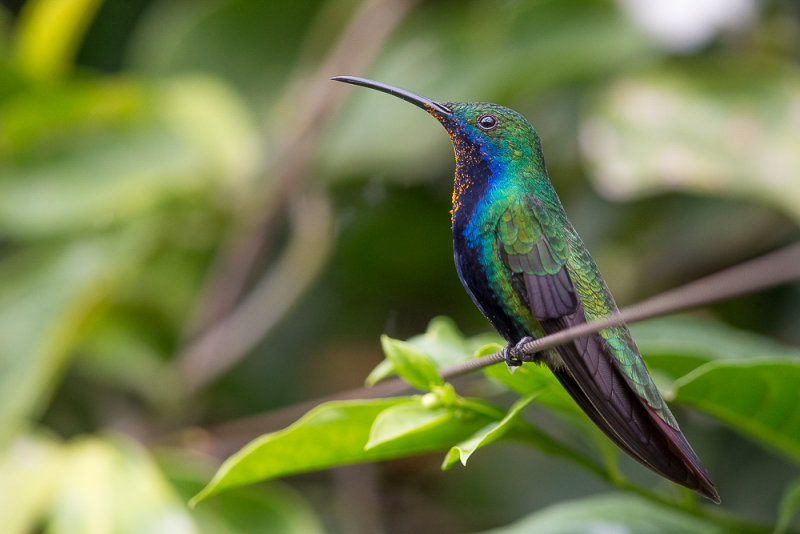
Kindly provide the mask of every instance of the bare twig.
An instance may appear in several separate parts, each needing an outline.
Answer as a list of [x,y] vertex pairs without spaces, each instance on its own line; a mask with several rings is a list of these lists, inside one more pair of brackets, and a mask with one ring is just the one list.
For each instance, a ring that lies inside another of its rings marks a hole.
[[186,387],[193,390],[209,381],[232,365],[261,339],[261,335],[276,323],[316,277],[322,268],[331,246],[332,236],[332,218],[331,207],[326,198],[321,196],[313,197],[308,196],[296,203],[291,215],[293,231],[286,249],[276,264],[264,275],[233,312],[223,320],[215,324],[185,355],[179,363]]
[[[624,323],[632,323],[723,300],[764,289],[800,278],[800,242],[700,279],[661,294],[622,310],[616,314],[555,333],[526,343],[522,348],[526,353],[530,354],[559,345],[608,327]],[[503,361],[503,354],[499,352],[449,368],[441,374],[445,377],[452,377]]]
[[[197,311],[188,330],[192,332],[203,331],[182,352],[178,359],[179,367],[189,392],[207,383],[236,363],[275,323],[277,319],[264,321],[260,314],[266,308],[276,310],[269,303],[274,299],[267,287],[282,289],[268,283],[269,273],[255,286],[264,289],[246,298],[233,310],[262,251],[268,248],[282,215],[304,189],[309,167],[322,127],[344,98],[344,92],[331,90],[328,77],[339,72],[361,72],[417,0],[367,0],[357,12],[337,43],[309,80],[299,76],[286,92],[283,105],[295,111],[290,127],[286,128],[272,161],[261,174],[271,177],[272,188],[266,186],[251,200],[251,209],[243,210],[249,214],[228,238],[212,268]],[[307,286],[313,281],[313,277],[303,277]]]
[[[673,313],[776,286],[800,278],[800,242],[779,250],[708,276],[626,308],[613,316],[574,327],[535,340],[524,346],[527,351],[534,352],[555,346],[610,326],[622,323],[632,323],[662,315]],[[286,407],[266,413],[221,424],[211,429],[212,434],[217,436],[223,441],[217,444],[217,450],[231,452],[258,435],[287,425],[318,404],[331,401],[382,397],[412,391],[411,386],[399,379],[390,379],[368,388],[360,388]],[[504,361],[500,352],[444,369],[440,374],[445,378],[452,378]]]

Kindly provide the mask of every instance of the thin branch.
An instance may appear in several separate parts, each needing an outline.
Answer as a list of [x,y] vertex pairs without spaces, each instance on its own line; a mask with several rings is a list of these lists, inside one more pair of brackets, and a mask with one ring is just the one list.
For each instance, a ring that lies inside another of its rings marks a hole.
[[[800,242],[708,276],[626,308],[613,316],[574,327],[540,338],[528,344],[525,348],[534,352],[558,345],[607,327],[623,323],[632,323],[662,315],[673,313],[776,286],[800,278]],[[288,425],[308,410],[323,402],[364,398],[375,398],[408,392],[414,389],[401,379],[390,379],[371,387],[359,388],[309,401],[218,425],[211,429],[212,434],[222,437],[216,448],[224,453],[232,452],[261,433]],[[501,352],[490,355],[444,369],[440,374],[445,378],[453,378],[504,361]]]
[[[711,303],[765,289],[800,278],[800,242],[779,250],[700,279],[627,308],[610,317],[568,329],[536,340],[525,345],[524,350],[536,351],[543,350],[605,328],[626,322],[630,323]],[[705,507],[688,508],[658,493],[617,476],[583,453],[527,424],[520,422],[517,427],[516,439],[530,440],[539,448],[545,442],[544,452],[558,455],[581,466],[602,479],[620,488],[637,494],[651,501],[731,528],[741,532],[768,533],[770,528],[718,510]],[[408,384],[398,379],[392,379],[370,388],[362,388],[292,406],[263,415],[226,423],[212,429],[212,435],[225,436],[224,440],[215,439],[218,453],[220,443],[227,441],[225,449],[231,446],[230,439],[234,437],[243,444],[254,436],[276,426],[276,421],[285,420],[284,426],[296,418],[299,411],[306,411],[324,401],[377,397],[397,394],[412,389]],[[502,361],[502,353],[495,354],[448,368],[441,373],[443,377],[450,378]]]
[[[638,322],[647,319],[709,304],[775,286],[800,278],[800,242],[681,286],[624,309],[613,315],[570,328],[526,343],[522,348],[526,353],[531,354],[566,343],[575,339],[615,325]],[[441,373],[446,379],[503,361],[503,354],[499,352],[449,368]]]
[[[268,248],[287,206],[292,206],[304,189],[312,156],[324,124],[343,101],[345,92],[330,90],[329,76],[341,72],[361,72],[372,59],[388,37],[418,0],[367,0],[358,10],[338,41],[310,78],[304,81],[300,75],[287,91],[282,105],[295,111],[289,128],[282,132],[282,141],[270,163],[260,174],[274,178],[259,188],[245,213],[250,214],[230,235],[215,261],[188,329],[190,333],[202,332],[184,348],[178,358],[178,365],[188,387],[187,393],[211,381],[242,358],[257,340],[262,338],[275,321],[264,321],[257,314],[267,307],[274,295],[263,291],[249,296],[237,303],[260,254]],[[269,273],[255,285],[262,288],[268,285]],[[232,334],[244,334],[246,342],[238,341]],[[200,371],[193,368],[199,361],[204,366]],[[225,354],[218,355],[214,353],[224,347]],[[306,277],[307,285],[314,279]]]
[[332,209],[327,199],[321,196],[308,196],[295,205],[292,213],[293,229],[286,248],[279,260],[258,282],[238,306],[228,317],[217,323],[196,343],[192,345],[179,362],[179,370],[188,393],[204,385],[229,368],[244,354],[251,350],[260,339],[262,334],[274,325],[298,299],[321,271],[331,246],[333,229]]

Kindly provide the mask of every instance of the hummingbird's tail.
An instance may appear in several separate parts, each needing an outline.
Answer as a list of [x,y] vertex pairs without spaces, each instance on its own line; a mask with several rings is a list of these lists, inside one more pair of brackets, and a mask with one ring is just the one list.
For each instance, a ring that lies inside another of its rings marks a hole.
[[[551,368],[555,375],[576,402],[595,424],[617,445],[635,459],[657,473],[672,481],[697,491],[717,504],[721,501],[711,478],[679,428],[674,428],[665,421],[636,393],[623,376],[606,341],[596,333],[557,347],[564,365]],[[583,309],[580,305],[576,313],[557,319],[540,321],[546,333],[550,333],[567,328],[581,322],[585,322]]]

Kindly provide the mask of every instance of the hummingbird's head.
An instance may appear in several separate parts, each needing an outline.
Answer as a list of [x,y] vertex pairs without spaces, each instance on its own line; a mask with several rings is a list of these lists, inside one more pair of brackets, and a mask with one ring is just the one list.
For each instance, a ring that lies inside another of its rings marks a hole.
[[497,104],[476,102],[465,102],[463,103],[444,103],[450,113],[438,115],[434,112],[429,112],[441,122],[448,132],[454,145],[457,159],[478,152],[481,157],[497,164],[508,164],[515,161],[526,161],[541,154],[540,140],[534,128],[527,119],[515,111]]
[[497,104],[468,102],[464,103],[442,103],[398,87],[368,79],[348,76],[336,76],[333,80],[371,88],[398,97],[423,109],[436,118],[446,129],[453,143],[458,164],[467,164],[478,163],[478,158],[493,167],[500,165],[504,167],[515,162],[523,162],[542,166],[540,139],[532,126],[521,114]]

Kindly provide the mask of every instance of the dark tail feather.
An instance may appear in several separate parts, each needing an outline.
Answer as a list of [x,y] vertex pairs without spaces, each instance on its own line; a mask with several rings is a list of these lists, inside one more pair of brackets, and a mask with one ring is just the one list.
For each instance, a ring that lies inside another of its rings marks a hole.
[[[710,477],[680,430],[674,429],[659,417],[630,387],[613,360],[605,342],[599,334],[594,334],[558,347],[558,351],[564,363],[564,367],[552,369],[555,375],[577,403],[595,424],[617,445],[636,460],[657,473],[672,481],[697,491],[716,503],[721,501]],[[567,328],[569,320],[564,319],[541,322],[547,333]],[[579,309],[577,313],[567,318],[583,315],[583,310]]]

